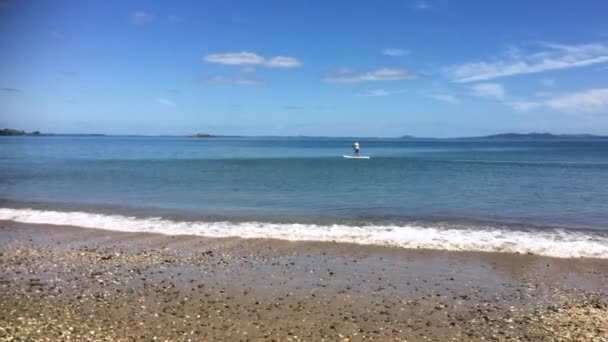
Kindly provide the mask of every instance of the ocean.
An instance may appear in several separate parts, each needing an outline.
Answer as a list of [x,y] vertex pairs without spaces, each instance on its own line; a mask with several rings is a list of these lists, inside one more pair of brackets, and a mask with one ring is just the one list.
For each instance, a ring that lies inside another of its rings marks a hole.
[[531,253],[559,257],[585,257],[608,258],[608,140],[433,140],[361,139],[361,154],[372,156],[369,160],[344,159],[342,155],[351,154],[352,138],[228,138],[85,136],[0,137],[0,219],[31,223],[62,224],[103,229],[212,236],[327,241],[385,245],[408,248]]

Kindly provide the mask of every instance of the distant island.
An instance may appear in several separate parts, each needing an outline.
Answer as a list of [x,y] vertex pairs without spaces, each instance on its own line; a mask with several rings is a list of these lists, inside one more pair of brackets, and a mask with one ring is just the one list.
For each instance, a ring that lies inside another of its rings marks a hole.
[[[555,134],[546,132],[516,133],[510,132],[480,136],[442,138],[424,137],[418,137],[411,135],[405,135],[391,139],[414,140],[588,140],[593,139],[608,140],[608,136],[604,135],[584,134]],[[238,136],[216,135],[205,133],[196,133],[198,134],[185,135],[185,137],[192,138],[215,138],[219,137],[228,138],[290,138],[313,139],[330,139],[334,138],[351,139],[357,140],[361,138],[351,137],[313,136]],[[98,137],[113,136],[115,135],[97,134],[65,134],[43,133],[36,131],[28,132],[21,130],[8,128],[0,129],[0,136],[63,136],[86,137]],[[136,137],[141,135],[123,135]],[[367,137],[371,139],[383,139],[381,138]]]
[[216,137],[215,135],[207,134],[197,133],[199,134],[190,135],[187,137],[198,138],[212,138]]
[[60,136],[79,137],[104,137],[108,136],[106,134],[94,133],[86,134],[88,133],[77,134],[79,133],[68,133],[64,134],[46,134],[44,135],[55,136]]
[[541,133],[533,132],[531,133],[503,133],[483,136],[469,137],[441,138],[425,138],[408,135],[401,136],[400,139],[410,139],[417,140],[415,139],[438,140],[573,140],[596,139],[608,139],[608,136],[595,135],[591,134],[563,134]]
[[497,134],[480,137],[478,138],[485,139],[543,139],[541,140],[548,139],[603,139],[608,138],[608,136],[604,136],[588,134],[563,134],[541,133],[534,132],[530,133],[523,134],[519,133],[507,133]]
[[7,128],[5,128],[0,130],[0,136],[36,136],[43,135],[38,131],[34,131],[30,133],[25,132],[25,131]]
[[107,136],[104,134],[64,134],[46,133],[42,133],[38,131],[33,131],[29,133],[25,131],[15,129],[5,128],[0,130],[0,136],[62,136],[85,137],[94,137]]

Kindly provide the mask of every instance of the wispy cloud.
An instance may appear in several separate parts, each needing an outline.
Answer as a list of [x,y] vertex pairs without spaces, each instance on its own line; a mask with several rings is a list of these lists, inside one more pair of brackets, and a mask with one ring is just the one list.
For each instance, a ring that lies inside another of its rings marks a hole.
[[446,94],[436,94],[434,95],[433,95],[428,96],[434,99],[452,104],[456,104],[460,103],[460,100],[456,97],[452,95]]
[[543,91],[537,91],[533,93],[533,96],[537,98],[544,98],[551,97],[555,95],[553,92]]
[[281,107],[282,109],[291,110],[299,110],[304,108],[303,106],[293,105],[282,105]]
[[179,16],[175,15],[168,15],[167,18],[168,21],[171,22],[175,23],[176,22],[181,22],[182,20],[183,19]]
[[149,23],[153,21],[154,19],[154,15],[148,12],[141,10],[137,10],[139,11],[135,11],[130,14],[130,19],[133,24],[140,25],[144,25]]
[[592,89],[577,93],[562,96],[551,99],[546,102],[549,107],[559,110],[574,110],[578,111],[591,112],[600,110],[604,110],[608,108],[608,88],[600,88],[598,89]]
[[265,80],[257,78],[239,78],[234,80],[234,83],[238,85],[253,86],[262,85],[268,83]]
[[282,56],[278,56],[270,59],[266,61],[265,65],[269,67],[291,68],[298,67],[302,66],[302,64],[298,59],[291,57]]
[[355,83],[371,81],[394,81],[410,79],[416,79],[420,77],[419,75],[402,69],[391,69],[386,68],[380,69],[374,71],[359,73],[349,69],[341,69],[328,74],[323,80],[324,82],[333,83],[340,83],[344,84],[349,83]]
[[534,101],[529,101],[523,100],[525,101],[516,101],[509,103],[510,106],[517,111],[524,112],[532,111],[533,110],[538,108],[542,106],[543,104],[542,102]]
[[240,69],[240,71],[244,73],[254,73],[256,70],[256,68],[251,66],[247,66]]
[[61,71],[61,73],[63,76],[70,77],[75,77],[79,75],[79,72],[75,71],[65,70],[67,71]]
[[553,79],[547,78],[545,78],[540,80],[541,85],[548,88],[555,88],[557,85],[556,81]]
[[2,87],[4,88],[0,88],[0,91],[8,93],[11,93],[20,92],[20,90],[16,88],[8,87]]
[[422,1],[418,1],[415,5],[414,8],[418,10],[427,10],[431,9],[431,5],[426,1],[424,0],[420,0]]
[[194,81],[197,83],[217,84],[222,84],[227,83],[231,80],[223,76],[215,75],[214,76],[202,77]]
[[211,54],[204,56],[204,60],[211,63],[217,63],[227,65],[256,65],[264,63],[265,59],[255,53],[247,52],[241,52],[237,53],[231,53],[215,54]]
[[403,56],[408,55],[410,54],[410,50],[398,49],[394,48],[390,48],[382,51],[383,54],[388,56],[395,57],[399,57]]
[[385,96],[392,95],[400,93],[402,93],[402,91],[390,91],[383,89],[368,89],[361,93],[362,96]]
[[64,32],[57,30],[51,30],[49,33],[52,38],[58,40],[62,40],[66,37]]
[[529,111],[541,108],[546,108],[560,111],[573,112],[587,112],[587,113],[604,111],[608,110],[608,88],[597,88],[559,96],[539,101],[522,101],[510,103],[513,108],[520,111]]
[[468,63],[448,67],[443,70],[447,77],[453,81],[463,83],[495,79],[497,78],[517,75],[538,73],[551,70],[556,70],[581,67],[608,62],[608,46],[600,43],[577,45],[568,45],[547,43],[538,44],[546,49],[542,51],[526,55],[520,53],[518,49],[516,54],[511,51],[505,59],[500,59],[489,62],[478,62]]
[[502,101],[505,97],[506,93],[503,86],[497,83],[480,83],[471,87],[471,95],[475,96],[480,97]]
[[232,84],[250,86],[261,85],[269,83],[266,80],[258,78],[250,77],[242,77],[234,79],[219,75],[215,75],[209,76],[204,77],[194,80],[195,83],[200,83],[213,85],[228,84]]
[[161,98],[157,98],[159,99],[156,99],[156,102],[162,105],[170,106],[174,106],[176,104],[171,100]]
[[287,56],[277,56],[269,58],[266,58],[252,52],[244,52],[231,53],[209,54],[203,57],[203,60],[207,62],[227,65],[242,66],[247,66],[260,65],[269,67],[284,68],[293,68],[302,66],[302,62],[296,58]]

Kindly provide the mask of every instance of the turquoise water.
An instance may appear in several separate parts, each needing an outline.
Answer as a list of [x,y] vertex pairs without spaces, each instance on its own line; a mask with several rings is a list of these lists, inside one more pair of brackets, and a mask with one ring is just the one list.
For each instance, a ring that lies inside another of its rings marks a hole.
[[0,139],[0,197],[5,201],[92,208],[121,208],[125,210],[159,210],[166,214],[244,219],[297,221],[302,220],[455,220],[490,221],[536,225],[603,229],[608,226],[608,141],[460,141],[362,140],[362,154],[373,156],[371,160],[348,160],[340,156],[351,153],[351,141],[344,139],[282,138],[228,138],[198,139],[174,137],[16,137]]

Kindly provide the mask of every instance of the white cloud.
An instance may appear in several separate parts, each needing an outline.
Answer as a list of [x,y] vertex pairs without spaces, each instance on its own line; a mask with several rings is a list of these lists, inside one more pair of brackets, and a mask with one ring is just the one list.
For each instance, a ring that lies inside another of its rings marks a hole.
[[554,98],[547,101],[546,103],[548,107],[559,110],[571,110],[587,112],[591,112],[608,109],[608,88],[592,89],[581,92]]
[[228,65],[248,66],[257,65],[264,65],[269,67],[288,68],[299,67],[303,64],[299,60],[293,57],[283,56],[277,56],[267,59],[255,53],[242,51],[244,52],[232,53],[212,54],[206,55],[203,59],[207,62]]
[[490,62],[478,62],[468,63],[448,67],[443,70],[447,77],[456,82],[470,82],[488,80],[503,77],[544,72],[544,71],[565,69],[586,66],[608,62],[608,46],[600,43],[577,45],[569,45],[546,43],[539,43],[548,50],[546,50],[532,54],[524,55],[517,49],[512,47],[506,59],[492,61]]
[[157,101],[156,102],[163,105],[169,106],[173,106],[176,104],[172,101],[167,99],[159,98],[155,100]]
[[446,94],[438,94],[434,95],[430,95],[429,97],[430,97],[437,100],[453,104],[457,104],[460,103],[460,100],[456,97],[452,95]]
[[393,81],[419,78],[421,76],[402,69],[389,69],[385,68],[373,71],[361,73],[357,73],[349,69],[342,69],[331,73],[323,79],[324,82],[333,83],[356,83],[370,81]]
[[394,57],[398,57],[408,55],[410,54],[410,51],[401,49],[390,48],[382,51],[383,54],[389,56]]
[[292,57],[280,56],[276,56],[266,61],[265,65],[269,67],[273,67],[288,68],[298,67],[302,66],[302,63],[297,59]]
[[264,63],[264,58],[254,53],[248,52],[241,52],[237,53],[211,54],[205,56],[204,60],[211,63],[216,63],[228,65],[255,65]]
[[563,95],[551,98],[541,101],[523,101],[511,103],[514,109],[521,111],[529,111],[541,108],[546,108],[560,111],[571,112],[593,112],[608,111],[608,88],[600,88],[596,89],[591,89],[580,92]]
[[154,15],[145,11],[135,11],[130,14],[130,16],[131,22],[137,25],[144,25],[154,20]]
[[261,79],[253,78],[239,78],[234,81],[235,84],[240,85],[245,85],[250,86],[261,85],[267,83],[267,82]]
[[486,98],[498,100],[503,101],[506,93],[502,85],[497,83],[481,83],[475,85],[471,87],[471,95]]
[[365,73],[361,76],[362,80],[367,81],[375,81],[396,80],[409,79],[418,78],[418,75],[413,74],[407,71],[398,69],[380,69],[375,71]]
[[240,71],[244,73],[254,73],[256,70],[257,69],[251,66],[247,66],[240,69]]
[[368,89],[361,93],[361,95],[366,96],[385,96],[397,94],[403,92],[401,91],[389,91],[382,89]]

